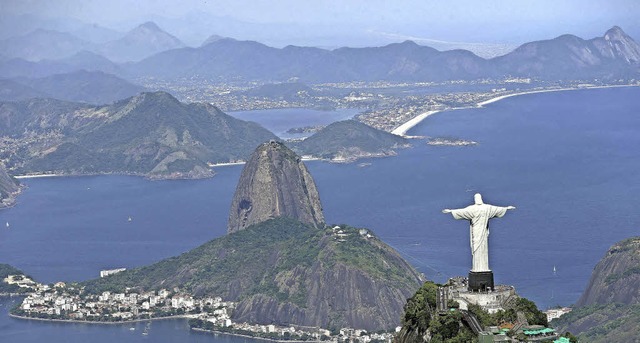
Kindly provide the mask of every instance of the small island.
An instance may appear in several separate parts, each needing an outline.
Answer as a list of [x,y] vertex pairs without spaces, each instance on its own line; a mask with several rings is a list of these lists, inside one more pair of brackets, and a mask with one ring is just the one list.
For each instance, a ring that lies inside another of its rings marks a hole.
[[317,125],[313,126],[295,127],[287,130],[286,133],[291,134],[307,134],[311,133],[312,134],[317,132],[321,130],[326,126],[323,125]]
[[428,145],[437,146],[470,146],[477,145],[479,142],[474,141],[448,137],[435,137],[433,138],[429,138],[427,142]]

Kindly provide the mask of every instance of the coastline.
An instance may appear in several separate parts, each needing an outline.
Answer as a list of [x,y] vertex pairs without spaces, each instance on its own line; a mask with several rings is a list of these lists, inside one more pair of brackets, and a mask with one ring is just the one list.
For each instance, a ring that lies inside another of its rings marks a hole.
[[95,321],[78,320],[64,319],[52,319],[21,316],[9,313],[9,317],[25,320],[31,320],[51,322],[67,323],[86,324],[113,325],[123,325],[133,323],[162,320],[175,319],[190,319],[189,315],[182,315],[161,317],[157,317],[146,319],[138,319],[122,321],[117,322]]
[[[46,322],[80,324],[103,325],[125,325],[135,323],[175,319],[189,319],[193,317],[187,315],[181,315],[162,317],[158,317],[147,319],[138,319],[115,322],[95,321],[74,320],[68,319],[52,319],[40,318],[21,316],[9,313],[8,317],[24,320],[32,320]],[[279,340],[256,336],[215,330],[209,330],[198,328],[190,328],[191,330],[204,333],[213,334],[221,334],[252,339],[275,342],[297,343],[306,342],[320,342],[316,340],[305,341],[297,340]]]
[[213,330],[209,330],[198,328],[191,328],[191,330],[204,333],[211,334],[221,334],[233,336],[246,338],[260,340],[275,342],[297,343],[306,342],[320,342],[322,341],[314,340],[305,341],[297,340],[277,340],[263,337],[253,336],[242,334]]
[[428,111],[420,114],[394,129],[390,133],[408,138],[412,138],[412,136],[407,136],[405,133],[428,117],[436,113],[460,109],[467,108],[479,108],[484,106],[507,98],[524,95],[531,94],[545,93],[563,91],[571,91],[593,89],[615,88],[628,87],[639,87],[640,85],[636,84],[631,84],[627,85],[616,85],[594,86],[571,87],[547,89],[524,91],[501,95],[478,103],[474,106],[458,107],[441,110]]
[[406,136],[406,132],[428,117],[434,114],[441,112],[446,110],[436,110],[432,111],[429,111],[422,113],[406,122],[398,127],[391,131],[391,133],[399,136]]
[[24,179],[39,178],[56,177],[60,177],[71,176],[73,175],[55,174],[36,174],[32,175],[18,175],[14,176],[14,178],[19,179]]

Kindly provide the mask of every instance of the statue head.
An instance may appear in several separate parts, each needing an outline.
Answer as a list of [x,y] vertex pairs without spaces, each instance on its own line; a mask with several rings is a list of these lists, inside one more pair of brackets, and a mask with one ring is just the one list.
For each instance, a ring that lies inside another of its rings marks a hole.
[[483,203],[482,197],[480,193],[476,193],[474,196],[474,201],[476,205],[482,205]]

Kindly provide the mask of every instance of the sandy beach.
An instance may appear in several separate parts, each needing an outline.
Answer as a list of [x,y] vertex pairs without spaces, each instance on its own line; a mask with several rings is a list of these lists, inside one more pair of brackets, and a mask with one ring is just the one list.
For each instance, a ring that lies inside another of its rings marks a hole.
[[[638,87],[639,85],[610,85],[606,86],[590,86],[566,88],[546,89],[526,91],[502,95],[477,103],[475,107],[482,107],[489,104],[508,98],[522,95],[553,92],[564,91],[571,91],[589,89],[614,88],[625,87]],[[407,137],[405,133],[428,117],[436,113],[447,111],[456,110],[462,108],[449,108],[449,109],[434,111],[430,111],[422,113],[394,129],[391,133],[397,135]],[[474,107],[466,107],[470,109]]]
[[401,136],[405,136],[407,131],[431,115],[442,111],[436,110],[434,111],[430,111],[422,113],[410,120],[399,126],[390,133]]
[[34,175],[21,175],[13,176],[17,179],[25,179],[36,178],[55,177],[62,177],[67,175],[53,174],[36,174]]

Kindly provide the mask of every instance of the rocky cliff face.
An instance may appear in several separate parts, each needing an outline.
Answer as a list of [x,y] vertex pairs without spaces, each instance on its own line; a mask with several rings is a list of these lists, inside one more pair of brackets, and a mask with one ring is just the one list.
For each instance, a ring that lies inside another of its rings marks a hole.
[[591,41],[598,51],[604,58],[615,59],[626,62],[628,64],[636,64],[640,62],[640,46],[618,26],[615,26],[607,31],[603,37],[594,38]]
[[569,331],[579,337],[580,341],[597,343],[620,342],[638,342],[638,327],[640,327],[640,237],[633,237],[618,243],[611,247],[603,258],[595,267],[587,288],[577,303],[573,311],[555,320],[550,323],[560,331]]
[[640,60],[640,45],[627,35],[618,27],[616,26],[606,32],[604,36],[587,40],[571,35],[564,35],[548,40],[525,43],[510,53],[491,60],[500,73],[523,76],[534,76],[549,79],[576,79],[582,77],[603,77],[610,78],[615,76],[630,75],[638,73],[638,64]]
[[589,283],[585,291],[576,304],[576,307],[580,307],[595,304],[607,304],[611,303],[634,304],[640,304],[640,237],[634,237],[618,243],[611,247],[604,257],[595,267]]
[[257,148],[243,169],[232,203],[228,224],[228,232],[232,233],[243,229],[251,225],[276,217],[290,217],[317,227],[321,226],[324,221],[319,195],[314,182],[306,168],[297,155],[282,143],[273,141],[262,144]]

